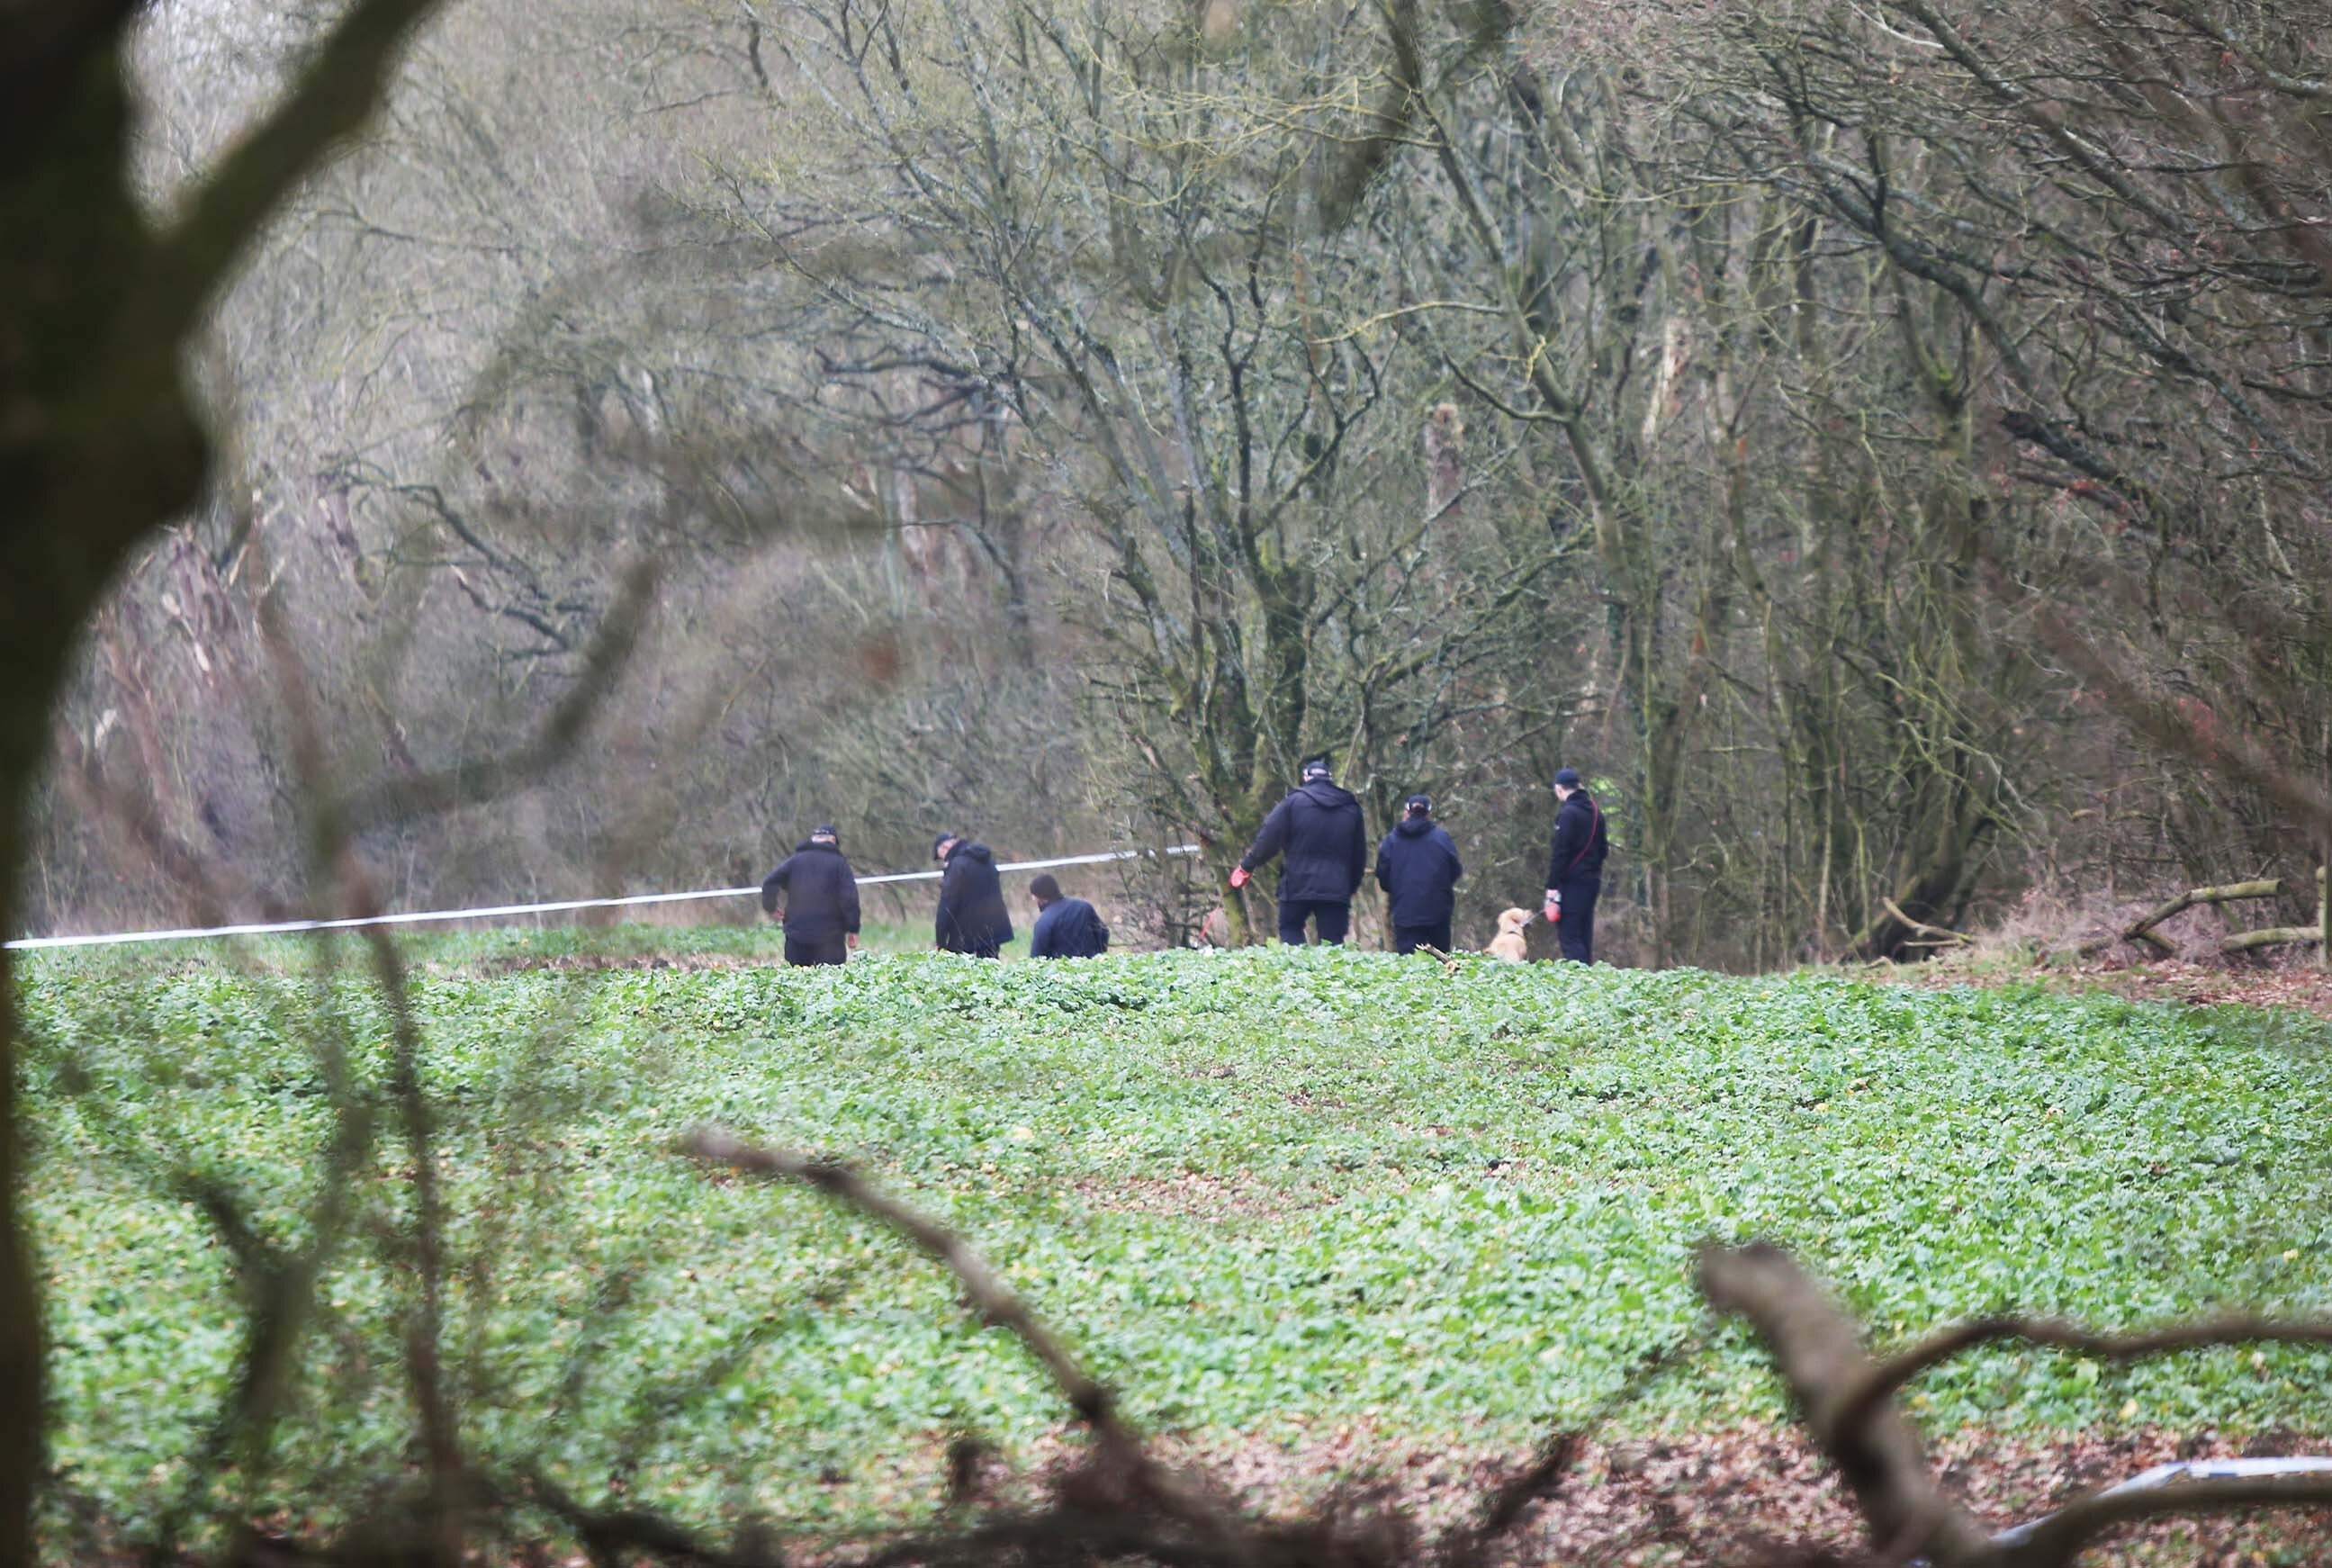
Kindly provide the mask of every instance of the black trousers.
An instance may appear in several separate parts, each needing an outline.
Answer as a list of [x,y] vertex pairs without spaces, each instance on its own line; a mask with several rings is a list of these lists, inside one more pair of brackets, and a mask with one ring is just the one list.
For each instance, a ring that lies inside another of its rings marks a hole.
[[1393,928],[1394,950],[1397,954],[1410,954],[1421,947],[1429,947],[1444,954],[1451,951],[1451,922],[1446,918],[1435,925],[1397,926]]
[[790,966],[802,967],[846,964],[847,954],[846,936],[839,934],[823,940],[805,941],[788,934],[784,945],[785,962]]
[[1278,932],[1283,944],[1305,945],[1307,921],[1316,921],[1319,940],[1324,944],[1341,944],[1349,932],[1350,904],[1348,901],[1282,899],[1277,902]]
[[1594,912],[1601,887],[1600,877],[1568,880],[1560,885],[1562,918],[1556,926],[1563,958],[1583,963],[1591,963]]

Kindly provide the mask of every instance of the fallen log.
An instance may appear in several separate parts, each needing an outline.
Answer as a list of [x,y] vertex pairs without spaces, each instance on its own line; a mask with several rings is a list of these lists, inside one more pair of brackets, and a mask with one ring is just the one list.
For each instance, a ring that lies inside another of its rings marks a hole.
[[2124,930],[2119,940],[2126,942],[2145,942],[2166,955],[2176,951],[2155,928],[2188,909],[2202,904],[2279,896],[2282,891],[2281,879],[2260,879],[2235,884],[2189,889],[2163,904]]
[[2222,953],[2235,954],[2277,945],[2317,945],[2323,941],[2322,928],[2317,925],[2262,929],[2229,934],[2220,942],[2219,950]]
[[1930,942],[1916,945],[1974,945],[1974,939],[1968,935],[1916,920],[1903,911],[1891,897],[1882,897],[1882,905],[1893,917],[1919,936],[1933,939]]

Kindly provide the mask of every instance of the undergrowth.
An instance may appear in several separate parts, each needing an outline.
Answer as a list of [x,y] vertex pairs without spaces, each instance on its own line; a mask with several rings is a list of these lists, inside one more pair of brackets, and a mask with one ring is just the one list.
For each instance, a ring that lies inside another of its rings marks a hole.
[[[1191,1441],[1297,1444],[1354,1423],[1395,1440],[1527,1448],[1549,1426],[1594,1410],[1646,1355],[1683,1343],[1688,1353],[1620,1418],[1620,1430],[1713,1429],[1784,1414],[1763,1359],[1741,1328],[1706,1325],[1689,1273],[1699,1238],[1776,1240],[1836,1287],[1883,1343],[2004,1306],[2118,1327],[2238,1306],[2289,1314],[2332,1312],[2332,1087],[2320,1034],[2248,1013],[2050,995],[1417,960],[1321,950],[1152,955],[1052,966],[874,956],[843,970],[570,969],[507,959],[674,949],[670,931],[531,939],[421,939],[414,983],[452,1222],[446,1357],[469,1448],[484,1463],[701,1520],[748,1509],[827,1530],[868,1526],[935,1506],[947,1442],[963,1433],[1025,1457],[1063,1429],[1058,1399],[1013,1343],[966,1319],[949,1279],[815,1195],[736,1182],[669,1152],[698,1123],[849,1157],[979,1245],[1150,1427]],[[61,1490],[134,1533],[164,1506],[225,1392],[238,1351],[238,1284],[186,1176],[236,1195],[266,1237],[297,1238],[318,1186],[335,1102],[311,1045],[344,1036],[359,1084],[384,1081],[389,1025],[370,983],[311,975],[288,947],[254,970],[185,953],[40,958],[27,965],[33,1217],[51,1289]],[[2332,1355],[2273,1348],[2206,1353],[2118,1370],[2034,1353],[1975,1353],[1926,1377],[1908,1400],[1925,1426],[2044,1433],[2188,1426],[2322,1430]],[[403,1460],[412,1428],[395,1333],[407,1282],[360,1223],[330,1260],[297,1392],[263,1460],[211,1484],[221,1509],[329,1521]],[[376,1230],[403,1222],[406,1175],[384,1143],[362,1196]],[[681,951],[760,952],[717,932]]]

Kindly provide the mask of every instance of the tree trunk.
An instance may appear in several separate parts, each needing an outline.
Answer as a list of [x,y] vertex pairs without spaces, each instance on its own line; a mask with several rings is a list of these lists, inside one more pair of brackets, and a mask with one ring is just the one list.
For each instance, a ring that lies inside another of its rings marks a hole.
[[[47,748],[49,715],[79,630],[132,543],[195,498],[203,473],[204,445],[183,400],[175,340],[158,346],[139,339],[144,314],[134,307],[149,245],[122,177],[129,115],[126,88],[110,51],[77,61],[80,80],[60,90],[53,123],[8,131],[34,140],[0,154],[0,228],[11,237],[0,258],[0,492],[10,496],[0,541],[0,933],[14,934],[30,835],[27,815]],[[13,957],[0,949],[0,1568],[33,1561],[32,1500],[43,1461],[44,1338],[40,1291],[25,1227],[17,993]]]
[[[32,1561],[30,1525],[33,1486],[43,1463],[44,1345],[39,1294],[19,1206],[23,1146],[19,1127],[15,954],[0,947],[0,1563],[21,1564]],[[0,756],[0,787],[6,789],[6,806],[0,808],[0,932],[14,932],[24,845],[19,809],[29,794],[30,771],[18,755]],[[14,732],[14,711],[0,718],[0,726]]]
[[[246,244],[329,148],[369,119],[406,32],[431,9],[432,0],[357,0],[328,32],[276,106],[228,150],[167,229],[149,225],[130,186],[131,99],[124,62],[127,26],[139,7],[66,3],[19,9],[0,54],[0,933],[15,931],[33,787],[45,760],[51,712],[82,626],[139,541],[194,504],[205,482],[210,449],[182,382],[181,351]],[[43,1324],[23,1204],[24,1144],[18,1101],[20,1020],[13,958],[0,949],[0,1568],[33,1563],[32,1504],[43,1458]]]
[[2316,868],[2316,969],[2332,969],[2332,845],[2325,845],[2325,864]]

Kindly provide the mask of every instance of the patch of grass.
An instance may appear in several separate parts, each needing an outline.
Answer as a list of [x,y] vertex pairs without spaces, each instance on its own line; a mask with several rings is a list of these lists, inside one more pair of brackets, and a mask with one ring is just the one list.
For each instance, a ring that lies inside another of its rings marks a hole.
[[[1688,1279],[1695,1240],[1763,1237],[1794,1248],[1888,1340],[2001,1307],[2126,1326],[2232,1306],[2332,1313],[2332,1073],[2255,1015],[2039,994],[1467,962],[1458,967],[1330,950],[1150,955],[1056,966],[875,955],[838,971],[507,968],[512,953],[728,952],[766,958],[768,931],[422,938],[416,985],[462,1271],[448,1317],[468,1442],[492,1465],[535,1461],[586,1498],[612,1494],[703,1519],[745,1503],[833,1528],[927,1515],[947,1435],[970,1429],[1023,1455],[1060,1429],[1059,1404],[1015,1345],[966,1320],[941,1271],[810,1195],[705,1172],[666,1152],[695,1123],[849,1155],[969,1236],[1125,1397],[1135,1420],[1192,1439],[1297,1442],[1349,1421],[1401,1440],[1512,1446],[1596,1407],[1644,1354],[1704,1332],[1706,1344],[1626,1418],[1634,1429],[1722,1426],[1784,1413],[1761,1357],[1737,1327],[1706,1327]],[[288,961],[250,972],[183,956],[39,958],[27,966],[33,1209],[51,1286],[64,1477],[122,1519],[150,1519],[222,1397],[236,1351],[234,1282],[206,1221],[155,1179],[181,1165],[242,1192],[264,1234],[298,1236],[332,1111],[307,1042],[321,1020],[342,1031],[368,1083],[386,1074],[387,1024],[369,985],[309,980]],[[1928,1425],[2050,1432],[2188,1426],[2324,1430],[2332,1355],[2283,1348],[2184,1356],[2127,1370],[2013,1350],[1974,1354],[1922,1380],[1912,1399]],[[409,1423],[394,1332],[411,1279],[392,1249],[358,1237],[336,1255],[298,1401],[248,1501],[328,1509],[406,1460]],[[370,1222],[392,1228],[404,1196],[385,1143]]]

